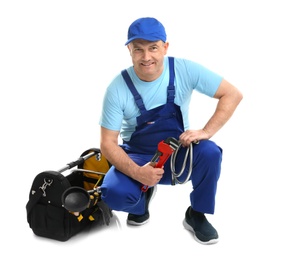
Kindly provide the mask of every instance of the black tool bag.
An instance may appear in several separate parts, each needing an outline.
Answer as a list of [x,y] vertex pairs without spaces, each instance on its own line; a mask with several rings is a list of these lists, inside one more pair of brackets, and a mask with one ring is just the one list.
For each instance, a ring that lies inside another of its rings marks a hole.
[[[26,205],[27,219],[29,226],[35,235],[61,241],[66,241],[84,229],[89,228],[96,224],[103,225],[109,225],[112,212],[106,204],[101,199],[100,187],[106,173],[111,165],[101,153],[100,149],[92,148],[84,152],[79,159],[68,164],[60,170],[56,171],[45,171],[38,174],[34,179],[30,190],[29,199]],[[64,171],[74,168],[66,177],[62,173]]]

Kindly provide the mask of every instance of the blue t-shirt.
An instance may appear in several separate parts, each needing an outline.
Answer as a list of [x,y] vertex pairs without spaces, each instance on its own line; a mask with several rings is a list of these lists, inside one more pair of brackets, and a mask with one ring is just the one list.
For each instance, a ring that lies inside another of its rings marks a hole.
[[[112,81],[106,90],[103,102],[102,113],[100,119],[101,126],[111,130],[120,131],[120,136],[124,141],[129,141],[132,134],[135,130],[136,124],[136,118],[141,114],[135,103],[133,96],[120,73]],[[186,131],[189,126],[188,110],[193,90],[197,91],[208,96],[213,97],[222,81],[222,77],[199,64],[192,61],[180,58],[174,58],[175,70],[175,97],[174,101],[176,105],[180,106],[183,118],[183,123]],[[146,109],[149,110],[166,103],[167,97],[167,88],[169,84],[169,65],[168,58],[164,58],[164,69],[162,75],[157,79],[151,82],[145,82],[139,79],[132,66],[127,69],[128,73],[132,80],[138,92],[142,98]]]

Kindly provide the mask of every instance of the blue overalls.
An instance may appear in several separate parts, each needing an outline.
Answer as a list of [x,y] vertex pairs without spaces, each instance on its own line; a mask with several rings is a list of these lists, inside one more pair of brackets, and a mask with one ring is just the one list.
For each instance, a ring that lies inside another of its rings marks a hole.
[[[140,96],[130,78],[126,70],[122,70],[122,75],[125,79],[126,83],[133,95],[141,114],[137,119],[137,126],[135,131],[132,135],[130,141],[123,143],[122,147],[133,161],[141,166],[149,162],[155,153],[159,142],[169,137],[173,137],[179,140],[179,136],[184,132],[183,120],[180,108],[174,102],[175,94],[174,77],[175,79],[174,66],[174,58],[169,57],[169,66],[170,76],[169,85],[167,89],[168,95],[166,104],[147,111]],[[193,145],[193,158],[192,173],[190,179],[192,182],[193,190],[190,194],[190,201],[193,209],[200,212],[214,214],[216,189],[220,173],[222,157],[222,149],[216,145],[213,141],[207,140],[201,140],[198,145]],[[113,210],[122,211],[138,215],[145,214],[145,199],[144,192],[141,191],[142,184],[122,173],[112,166],[104,179],[101,189],[103,201]],[[170,164],[170,159],[164,165],[164,175],[158,184],[166,184],[170,185],[172,182],[172,176]],[[186,148],[180,148],[176,158],[175,169],[181,169],[186,151]],[[181,180],[186,177],[189,169],[188,162],[185,170],[181,177]]]

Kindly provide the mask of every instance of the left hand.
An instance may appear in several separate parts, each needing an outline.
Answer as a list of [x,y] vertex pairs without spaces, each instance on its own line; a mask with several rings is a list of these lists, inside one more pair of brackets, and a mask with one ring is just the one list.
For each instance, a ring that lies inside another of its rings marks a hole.
[[179,140],[180,141],[182,146],[184,147],[188,147],[190,144],[191,143],[197,143],[201,140],[205,139],[209,139],[208,135],[207,134],[203,129],[198,129],[200,130],[188,130],[184,132],[180,135]]

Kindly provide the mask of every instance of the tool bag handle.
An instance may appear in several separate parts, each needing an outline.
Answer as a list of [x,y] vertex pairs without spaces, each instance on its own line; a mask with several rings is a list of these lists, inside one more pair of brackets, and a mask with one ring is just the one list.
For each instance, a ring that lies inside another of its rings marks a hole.
[[64,167],[58,170],[59,173],[61,173],[72,168],[81,164],[86,160],[95,155],[99,153],[99,151],[95,150],[90,150],[91,152],[87,154],[83,155],[78,159],[75,161],[69,163]]

